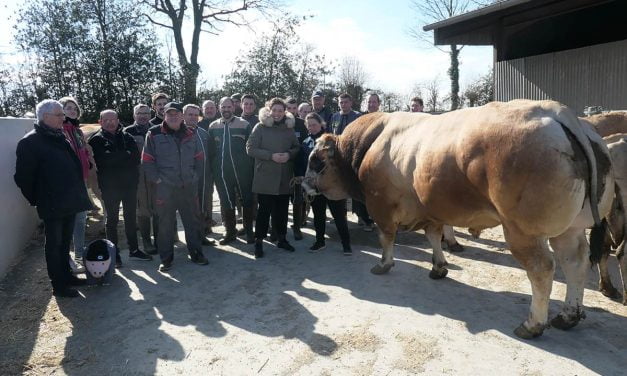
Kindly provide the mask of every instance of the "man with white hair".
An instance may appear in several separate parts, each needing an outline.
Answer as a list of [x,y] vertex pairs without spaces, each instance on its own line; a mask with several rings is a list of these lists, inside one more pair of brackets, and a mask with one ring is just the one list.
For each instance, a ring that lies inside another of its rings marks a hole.
[[147,261],[153,258],[139,249],[138,244],[136,221],[137,195],[137,189],[139,178],[140,153],[133,137],[122,129],[117,114],[114,110],[107,109],[100,113],[100,119],[101,129],[89,139],[89,143],[92,148],[97,170],[98,185],[102,193],[106,217],[106,236],[116,247],[116,267],[121,267],[122,263],[118,243],[118,231],[119,213],[120,203],[123,207],[124,224],[130,259]]
[[203,118],[198,124],[199,127],[207,131],[208,131],[209,125],[214,121],[220,118],[220,114],[218,113],[216,103],[211,100],[205,100],[202,105],[202,110]]
[[298,117],[303,120],[305,120],[306,116],[311,112],[312,112],[312,108],[310,104],[306,102],[302,102],[298,107]]
[[85,280],[73,276],[69,264],[69,251],[76,213],[93,209],[84,183],[81,163],[62,132],[64,117],[63,107],[58,101],[48,99],[41,102],[36,106],[37,120],[34,129],[25,135],[18,143],[16,152],[17,156],[14,180],[30,204],[37,207],[37,211],[45,226],[45,254],[48,272],[53,289],[53,295],[57,297],[76,297],[80,294],[70,286],[85,285]]

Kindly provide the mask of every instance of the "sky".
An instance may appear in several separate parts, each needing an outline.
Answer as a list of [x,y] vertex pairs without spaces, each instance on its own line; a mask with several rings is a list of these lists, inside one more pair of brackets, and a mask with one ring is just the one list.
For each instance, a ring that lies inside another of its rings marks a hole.
[[[442,91],[447,91],[449,83],[446,72],[449,63],[447,54],[433,47],[419,44],[408,35],[408,30],[417,23],[424,26],[419,14],[409,6],[410,0],[367,1],[353,0],[336,1],[332,0],[284,0],[286,10],[297,15],[314,15],[298,31],[302,41],[313,45],[317,52],[339,61],[344,57],[357,57],[363,65],[368,76],[367,87],[409,95],[417,84],[426,83],[438,77]],[[223,82],[223,77],[233,69],[233,62],[238,55],[244,54],[249,47],[270,28],[268,21],[257,17],[252,30],[228,27],[218,36],[205,34],[201,35],[199,61],[201,68],[200,80],[206,87],[218,86]],[[19,61],[19,56],[12,45],[13,27],[19,20],[19,5],[9,0],[0,0],[0,63],[4,64]],[[492,65],[492,48],[465,46],[461,53],[460,82],[462,89],[469,83],[489,71]],[[159,33],[166,53],[167,30],[161,29]],[[19,4],[28,4],[28,0]]]

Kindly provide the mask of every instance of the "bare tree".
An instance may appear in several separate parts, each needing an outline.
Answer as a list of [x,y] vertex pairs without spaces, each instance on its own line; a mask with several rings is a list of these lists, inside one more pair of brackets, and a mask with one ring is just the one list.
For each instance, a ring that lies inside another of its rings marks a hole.
[[360,60],[356,57],[352,56],[343,58],[340,64],[339,81],[340,89],[353,97],[353,105],[357,110],[363,100],[363,97],[366,90],[365,84],[368,79],[368,74]]
[[426,82],[423,86],[426,95],[423,99],[427,112],[434,112],[438,111],[441,107],[442,101],[443,99],[440,92],[440,80],[439,76],[435,76],[431,81]]
[[[196,88],[200,67],[198,63],[198,57],[201,32],[217,35],[221,33],[224,25],[234,25],[240,27],[250,27],[250,20],[246,17],[252,10],[265,14],[271,10],[277,8],[279,0],[240,0],[236,1],[220,0],[180,0],[176,1],[170,0],[142,0],[140,2],[157,14],[144,14],[154,24],[171,30],[174,38],[174,42],[184,83],[183,100],[188,103],[193,103],[196,99]],[[192,22],[192,36],[189,56],[183,40],[182,30],[187,27],[185,22]],[[163,22],[162,17],[168,21]]]
[[[411,0],[412,6],[423,21],[428,24],[443,20],[467,12],[472,5],[477,5],[476,1],[468,0]],[[451,110],[456,110],[459,106],[459,55],[464,46],[459,46],[455,44],[448,45],[448,50],[441,50],[449,54],[450,60],[450,65],[447,72],[450,79],[451,87],[450,99],[451,103]],[[420,24],[409,30],[409,35],[421,43],[433,44],[433,40],[431,32],[424,32]]]

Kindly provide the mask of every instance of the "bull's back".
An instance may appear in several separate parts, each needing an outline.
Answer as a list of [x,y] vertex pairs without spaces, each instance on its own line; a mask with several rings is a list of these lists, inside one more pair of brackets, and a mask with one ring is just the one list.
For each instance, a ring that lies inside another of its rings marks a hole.
[[[416,201],[415,211],[424,212],[427,218],[458,226],[490,227],[505,219],[517,222],[524,222],[530,232],[558,232],[574,218],[580,210],[585,196],[585,158],[574,149],[571,141],[555,119],[552,102],[517,101],[506,103],[496,103],[478,108],[461,110],[442,115],[410,117],[406,114],[391,115],[386,128],[371,149],[374,155],[389,155],[389,160],[379,157],[381,170],[385,170],[392,185],[404,185],[405,190],[412,190]],[[564,220],[555,220],[560,215]]]

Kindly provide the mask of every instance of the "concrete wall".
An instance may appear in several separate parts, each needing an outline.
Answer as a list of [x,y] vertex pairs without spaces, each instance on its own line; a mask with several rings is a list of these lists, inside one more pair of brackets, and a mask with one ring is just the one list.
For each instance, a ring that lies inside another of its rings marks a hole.
[[38,222],[38,218],[35,208],[30,206],[15,184],[13,176],[15,172],[15,153],[17,142],[28,132],[33,128],[34,119],[20,119],[0,118],[0,128],[2,136],[0,140],[0,277],[1,279],[15,261],[31,237]]

